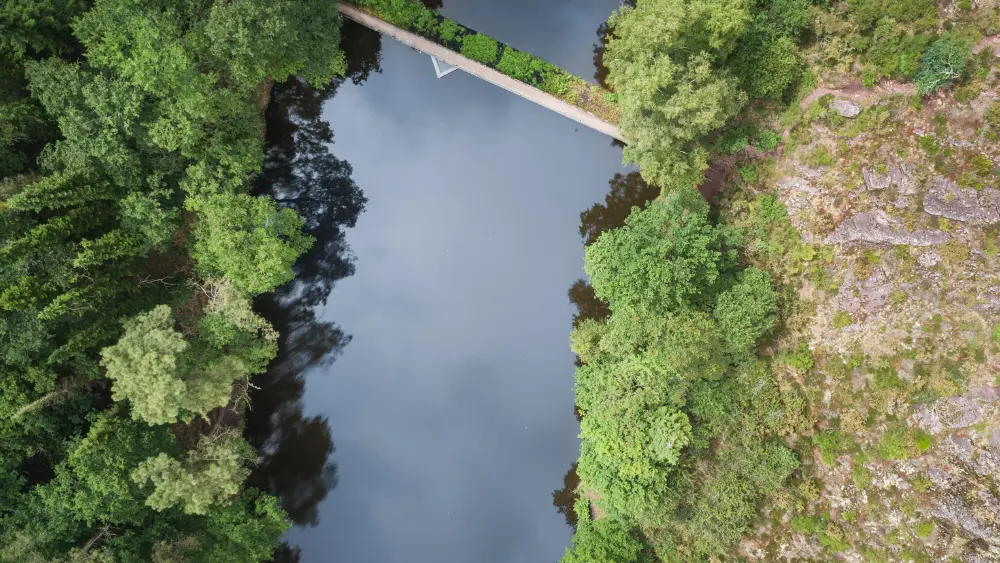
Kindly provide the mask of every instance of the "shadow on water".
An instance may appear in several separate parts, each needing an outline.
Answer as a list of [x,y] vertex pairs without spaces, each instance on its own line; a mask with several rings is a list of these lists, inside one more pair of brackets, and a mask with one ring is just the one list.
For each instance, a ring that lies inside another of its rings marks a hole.
[[[341,46],[347,58],[347,75],[321,90],[295,79],[274,86],[265,115],[266,128],[264,169],[252,188],[255,195],[271,195],[281,208],[292,208],[304,219],[304,230],[316,239],[312,248],[295,263],[295,281],[255,300],[255,309],[280,332],[278,354],[264,374],[254,378],[250,408],[245,419],[245,437],[258,449],[260,458],[247,483],[276,496],[296,526],[317,526],[319,504],[337,483],[336,465],[330,458],[335,446],[326,416],[305,416],[302,401],[305,389],[305,373],[312,368],[334,362],[351,339],[337,324],[317,319],[315,309],[325,304],[337,281],[354,274],[354,259],[346,240],[346,229],[353,227],[368,201],[351,177],[351,165],[330,153],[334,135],[330,124],[322,120],[322,108],[347,79],[359,85],[381,69],[381,35],[346,19],[343,24]],[[299,562],[300,548],[284,543],[274,552],[273,561],[281,563]],[[423,0],[430,8],[441,8],[442,0]]]
[[[325,89],[316,89],[296,79],[275,86],[265,116],[266,125],[264,170],[255,183],[254,195],[271,195],[281,207],[294,209],[304,220],[304,230],[316,239],[313,247],[295,263],[295,280],[272,294],[259,297],[254,307],[280,331],[279,352],[264,374],[255,378],[245,429],[246,438],[259,450],[259,461],[247,483],[277,496],[296,526],[315,526],[318,522],[318,506],[337,482],[336,466],[330,459],[335,446],[326,417],[303,414],[304,376],[308,369],[334,361],[351,339],[338,325],[317,319],[315,309],[325,304],[337,281],[354,274],[353,257],[345,239],[345,230],[354,226],[367,201],[351,177],[352,167],[329,152],[334,137],[330,124],[321,119],[323,104],[335,95],[343,80],[336,81]],[[348,77],[356,84],[363,82],[373,72],[380,72],[381,44],[378,34],[361,27],[344,24],[344,47],[348,60]],[[285,543],[274,553],[274,562],[299,561],[299,549]]]

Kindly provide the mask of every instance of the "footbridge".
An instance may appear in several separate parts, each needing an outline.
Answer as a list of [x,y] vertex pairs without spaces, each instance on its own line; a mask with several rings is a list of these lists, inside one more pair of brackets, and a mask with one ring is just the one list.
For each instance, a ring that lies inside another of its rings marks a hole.
[[432,57],[435,70],[440,78],[458,69],[506,90],[585,126],[621,141],[626,142],[618,126],[580,107],[471,59],[452,49],[397,26],[355,6],[341,2],[337,5],[340,13],[347,18]]

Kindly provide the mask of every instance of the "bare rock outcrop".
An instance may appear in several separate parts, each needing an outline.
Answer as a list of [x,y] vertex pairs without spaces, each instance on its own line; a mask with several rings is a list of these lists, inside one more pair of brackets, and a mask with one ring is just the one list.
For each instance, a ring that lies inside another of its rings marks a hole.
[[889,166],[885,174],[878,173],[877,169],[872,167],[866,167],[862,168],[862,173],[866,189],[870,191],[874,191],[883,190],[891,186],[896,186],[901,195],[912,195],[916,193],[918,183],[915,177],[916,169],[912,164],[904,163],[899,166]]
[[861,107],[856,103],[848,100],[840,99],[836,99],[830,103],[830,108],[832,109],[839,115],[846,118],[856,118],[861,112]]
[[908,231],[900,221],[890,216],[883,210],[875,210],[867,212],[861,212],[845,220],[825,239],[824,244],[839,244],[858,241],[882,244],[903,245],[922,247],[942,244],[949,239],[949,235],[943,231],[932,230]]
[[1000,222],[1000,191],[992,188],[986,188],[978,191],[974,189],[958,187],[954,182],[944,177],[939,176],[934,178],[928,191],[924,198],[924,210],[930,214],[973,224],[991,224]]

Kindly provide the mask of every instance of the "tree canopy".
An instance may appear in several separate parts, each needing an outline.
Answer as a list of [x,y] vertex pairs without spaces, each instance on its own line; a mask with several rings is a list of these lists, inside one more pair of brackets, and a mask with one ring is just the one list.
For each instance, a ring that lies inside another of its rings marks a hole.
[[[275,498],[244,485],[258,454],[237,432],[251,376],[264,372],[277,351],[278,331],[254,312],[252,299],[292,280],[297,261],[314,243],[296,209],[250,193],[264,165],[264,116],[273,83],[292,80],[323,87],[348,69],[339,45],[340,20],[335,3],[244,0],[239,1],[33,0],[0,6],[0,335],[0,546],[0,559],[19,561],[262,561],[270,558],[290,520]],[[322,169],[314,176],[320,184],[338,176]]]

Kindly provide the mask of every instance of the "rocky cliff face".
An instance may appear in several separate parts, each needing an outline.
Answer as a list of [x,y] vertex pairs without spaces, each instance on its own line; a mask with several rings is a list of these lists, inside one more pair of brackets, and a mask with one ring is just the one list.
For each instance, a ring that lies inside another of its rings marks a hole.
[[811,428],[793,442],[806,459],[801,475],[763,511],[765,524],[741,545],[742,556],[757,560],[935,561],[1000,561],[1000,331],[1000,262],[997,235],[1000,224],[1000,142],[987,114],[993,110],[1000,122],[1000,90],[995,70],[961,103],[949,94],[926,100],[915,109],[909,97],[865,95],[861,104],[826,96],[807,109],[791,129],[768,177],[752,185],[737,181],[722,206],[725,214],[765,192],[776,193],[807,250],[784,254],[780,266],[794,312],[786,335],[771,349],[778,362],[795,354],[810,361],[788,361],[787,382],[808,398]]

